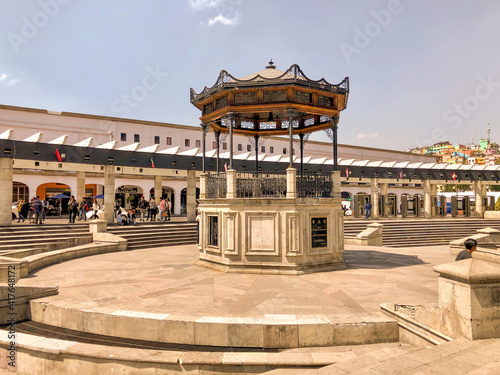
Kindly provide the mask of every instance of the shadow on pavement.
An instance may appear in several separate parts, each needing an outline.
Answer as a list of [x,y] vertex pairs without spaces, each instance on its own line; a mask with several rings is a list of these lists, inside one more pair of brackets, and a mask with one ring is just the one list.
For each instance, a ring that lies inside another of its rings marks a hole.
[[428,264],[417,257],[418,256],[392,253],[373,250],[346,250],[344,253],[344,260],[348,269],[359,269],[363,268],[368,269],[387,269],[417,265]]

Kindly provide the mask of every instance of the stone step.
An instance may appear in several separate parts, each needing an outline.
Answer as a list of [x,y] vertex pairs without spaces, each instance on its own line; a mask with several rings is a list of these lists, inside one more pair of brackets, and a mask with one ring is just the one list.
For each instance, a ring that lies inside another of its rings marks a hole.
[[129,250],[146,249],[144,248],[158,247],[171,246],[188,245],[195,244],[197,240],[187,239],[185,240],[180,240],[164,242],[154,242],[134,243],[128,244],[127,249]]
[[14,258],[21,258],[37,254],[44,252],[45,247],[34,248],[36,247],[29,247],[31,248],[16,250],[6,251],[2,251],[0,252],[0,256],[6,256]]

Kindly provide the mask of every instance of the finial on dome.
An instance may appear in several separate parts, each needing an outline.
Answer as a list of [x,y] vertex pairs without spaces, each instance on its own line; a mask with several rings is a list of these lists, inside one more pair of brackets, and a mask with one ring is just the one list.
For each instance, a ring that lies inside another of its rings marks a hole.
[[267,68],[265,69],[276,69],[276,67],[273,62],[272,59],[269,61],[269,65],[265,67]]

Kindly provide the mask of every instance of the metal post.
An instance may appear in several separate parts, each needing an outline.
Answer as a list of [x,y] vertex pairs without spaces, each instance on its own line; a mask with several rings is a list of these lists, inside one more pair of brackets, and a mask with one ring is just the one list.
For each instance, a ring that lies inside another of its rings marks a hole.
[[205,124],[201,124],[202,130],[202,172],[205,173],[206,167],[205,168],[206,162],[206,141],[207,125]]
[[333,167],[334,171],[337,171],[338,169],[338,160],[337,141],[337,123],[334,123],[333,128],[333,156],[334,160],[333,161]]
[[220,160],[219,162],[220,154],[220,131],[216,131],[215,134],[217,150],[217,155],[216,153],[217,159],[217,167],[216,169],[218,174],[220,171]]
[[254,135],[255,149],[255,159],[256,171],[258,174],[259,168],[258,152],[259,140],[259,135]]
[[289,149],[290,159],[289,168],[293,168],[293,116],[294,112],[293,110],[289,110]]
[[235,114],[231,113],[229,115],[229,127],[230,143],[230,158],[229,169],[233,169],[233,130],[234,122],[233,124],[234,119],[234,115]]
[[299,133],[300,143],[300,166],[301,178],[303,178],[303,153],[304,139],[304,135],[302,132],[300,135]]

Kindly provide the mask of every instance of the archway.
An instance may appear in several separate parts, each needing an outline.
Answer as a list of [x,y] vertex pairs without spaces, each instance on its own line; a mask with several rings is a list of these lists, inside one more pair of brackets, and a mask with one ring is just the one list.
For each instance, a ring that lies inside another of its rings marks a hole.
[[[54,212],[61,213],[66,213],[69,199],[71,196],[71,189],[68,185],[60,183],[54,183],[45,183],[38,186],[36,190],[36,195],[40,197],[41,200],[47,199],[49,203],[49,207],[52,207]],[[64,194],[69,198],[57,199],[53,199],[52,197],[58,194]]]
[[[175,195],[174,190],[173,188],[167,186],[163,186],[162,189],[162,194],[161,198],[165,199],[166,198],[170,199],[171,205],[171,213],[175,212],[174,211],[174,204],[175,206],[174,199]],[[156,197],[154,197],[154,188],[153,188],[151,189],[150,190],[150,196],[155,198],[157,205],[159,202],[159,200],[156,200]]]
[[25,202],[29,202],[30,197],[29,196],[29,188],[26,184],[19,182],[14,181],[13,184],[13,202],[17,202],[21,199]]
[[[187,188],[183,188],[181,192],[181,199],[180,214],[186,214],[187,212],[187,207],[186,209],[187,203]],[[196,188],[196,200],[200,199],[199,198],[200,191],[199,188]]]
[[121,206],[128,209],[132,208],[136,208],[141,195],[143,195],[143,189],[140,187],[132,185],[122,185],[116,189],[115,194],[115,201]]

